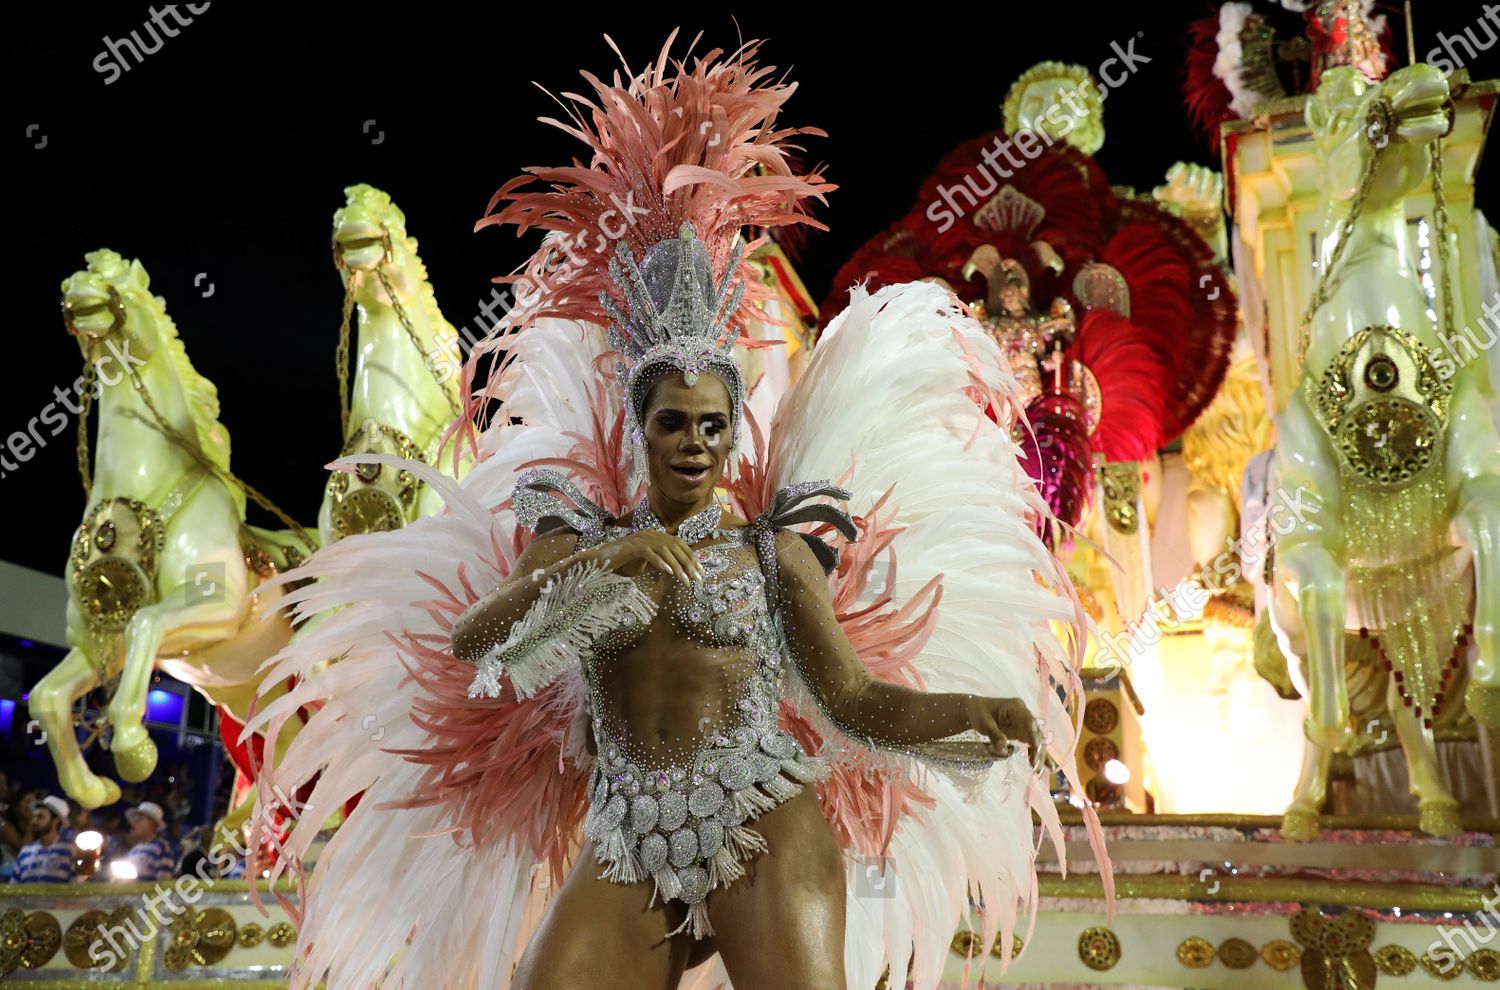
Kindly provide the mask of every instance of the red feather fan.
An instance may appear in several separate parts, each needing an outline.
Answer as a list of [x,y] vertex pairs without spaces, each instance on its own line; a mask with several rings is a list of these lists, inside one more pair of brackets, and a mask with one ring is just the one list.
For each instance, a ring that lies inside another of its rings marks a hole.
[[[1210,250],[1191,227],[1152,203],[1118,198],[1095,160],[1068,145],[1058,145],[1016,170],[995,150],[1004,135],[993,131],[956,148],[928,175],[909,214],[862,246],[840,270],[822,312],[826,321],[845,306],[849,285],[865,281],[870,288],[928,277],[944,278],[964,301],[985,299],[988,287],[982,274],[966,279],[963,271],[977,248],[987,245],[1026,268],[1032,308],[1044,312],[1054,298],[1065,298],[1077,315],[1078,327],[1066,356],[1086,366],[1100,387],[1100,422],[1090,438],[1080,399],[1048,383],[1026,412],[1035,435],[1021,438],[1029,469],[1054,513],[1066,524],[1077,524],[1088,499],[1094,452],[1111,461],[1146,459],[1179,436],[1212,398],[1224,376],[1236,329],[1235,299]],[[1128,286],[1129,317],[1107,309],[1088,310],[1072,292],[1073,278],[1090,261],[1111,265]]]

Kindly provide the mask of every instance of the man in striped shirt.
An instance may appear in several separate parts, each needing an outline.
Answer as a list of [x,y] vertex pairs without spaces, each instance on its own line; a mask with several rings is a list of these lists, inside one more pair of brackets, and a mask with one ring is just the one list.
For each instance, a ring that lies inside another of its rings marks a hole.
[[132,845],[127,857],[136,869],[136,880],[147,882],[163,879],[172,879],[175,874],[176,855],[167,839],[163,835],[165,824],[164,812],[157,803],[146,801],[126,811],[126,818],[130,825],[128,840]]
[[22,848],[18,856],[15,880],[22,883],[66,883],[74,879],[74,850],[71,843],[60,841],[59,833],[68,816],[68,805],[64,799],[54,796],[47,796],[36,803],[32,813],[32,831],[36,840]]

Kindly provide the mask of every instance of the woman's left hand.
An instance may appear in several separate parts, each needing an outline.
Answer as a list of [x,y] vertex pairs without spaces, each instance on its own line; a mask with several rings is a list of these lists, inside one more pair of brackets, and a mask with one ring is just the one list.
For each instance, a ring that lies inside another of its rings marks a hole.
[[1001,760],[1011,754],[1011,742],[1025,747],[1030,760],[1035,761],[1038,742],[1036,735],[1036,719],[1020,699],[973,696],[967,705],[971,727],[987,736],[991,742],[992,751]]

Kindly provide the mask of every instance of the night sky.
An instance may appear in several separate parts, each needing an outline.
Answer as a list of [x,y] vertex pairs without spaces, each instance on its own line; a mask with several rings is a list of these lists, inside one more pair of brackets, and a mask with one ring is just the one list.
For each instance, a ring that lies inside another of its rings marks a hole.
[[[27,9],[11,27],[13,121],[9,200],[15,213],[8,366],[0,434],[20,430],[79,375],[82,358],[58,319],[58,283],[105,245],[142,262],[178,326],[195,367],[217,384],[237,472],[308,524],[314,523],[329,461],[340,447],[334,354],[343,291],[328,250],[331,219],[347,185],[364,181],[385,189],[405,213],[449,323],[467,325],[490,294],[489,279],[514,267],[535,245],[504,230],[472,231],[494,189],[529,164],[564,164],[582,147],[535,119],[557,109],[533,81],[556,93],[581,88],[580,68],[607,74],[619,64],[602,37],[610,34],[636,69],[654,57],[673,26],[684,28],[676,53],[701,29],[700,51],[765,37],[762,58],[801,84],[781,122],[823,127],[830,135],[806,144],[839,188],[820,215],[832,230],[812,237],[799,270],[820,301],[836,269],[864,240],[905,212],[929,168],[952,146],[998,126],[1004,92],[1024,68],[1049,57],[1095,68],[1119,46],[1147,60],[1105,102],[1106,143],[1098,158],[1114,183],[1150,189],[1176,160],[1211,161],[1208,146],[1188,123],[1180,96],[1186,25],[1211,8],[1188,2],[1150,4],[993,4],[901,9],[888,3],[853,11],[763,5],[731,14],[716,4],[659,15],[634,4],[606,8],[547,5],[331,5],[317,13],[247,4],[215,3],[129,71],[109,70],[105,42],[143,29],[148,4],[55,5],[48,13]],[[0,558],[59,574],[84,505],[69,425],[0,482],[7,512]],[[1418,3],[1418,51],[1478,20],[1479,3]],[[1258,1],[1285,37],[1301,19]],[[1496,75],[1498,47],[1469,67],[1475,79]],[[1495,185],[1493,155],[1480,189]],[[276,525],[252,508],[252,522]]]

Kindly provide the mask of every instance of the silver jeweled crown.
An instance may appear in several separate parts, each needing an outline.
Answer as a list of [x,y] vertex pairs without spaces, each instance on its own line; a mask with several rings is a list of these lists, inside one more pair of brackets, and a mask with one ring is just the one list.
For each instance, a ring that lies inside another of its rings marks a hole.
[[644,479],[645,463],[643,419],[647,392],[664,373],[681,372],[689,386],[695,385],[699,374],[706,371],[723,379],[731,399],[731,456],[739,448],[744,390],[742,376],[732,354],[739,330],[724,331],[729,318],[739,307],[745,288],[744,281],[732,282],[741,260],[742,244],[737,238],[722,280],[716,286],[709,251],[688,223],[682,224],[678,237],[652,245],[638,265],[623,240],[608,264],[611,278],[624,294],[629,313],[623,313],[608,293],[600,293],[600,302],[613,321],[608,330],[610,345],[623,355],[616,368],[628,408],[627,426],[634,463],[633,478]]

